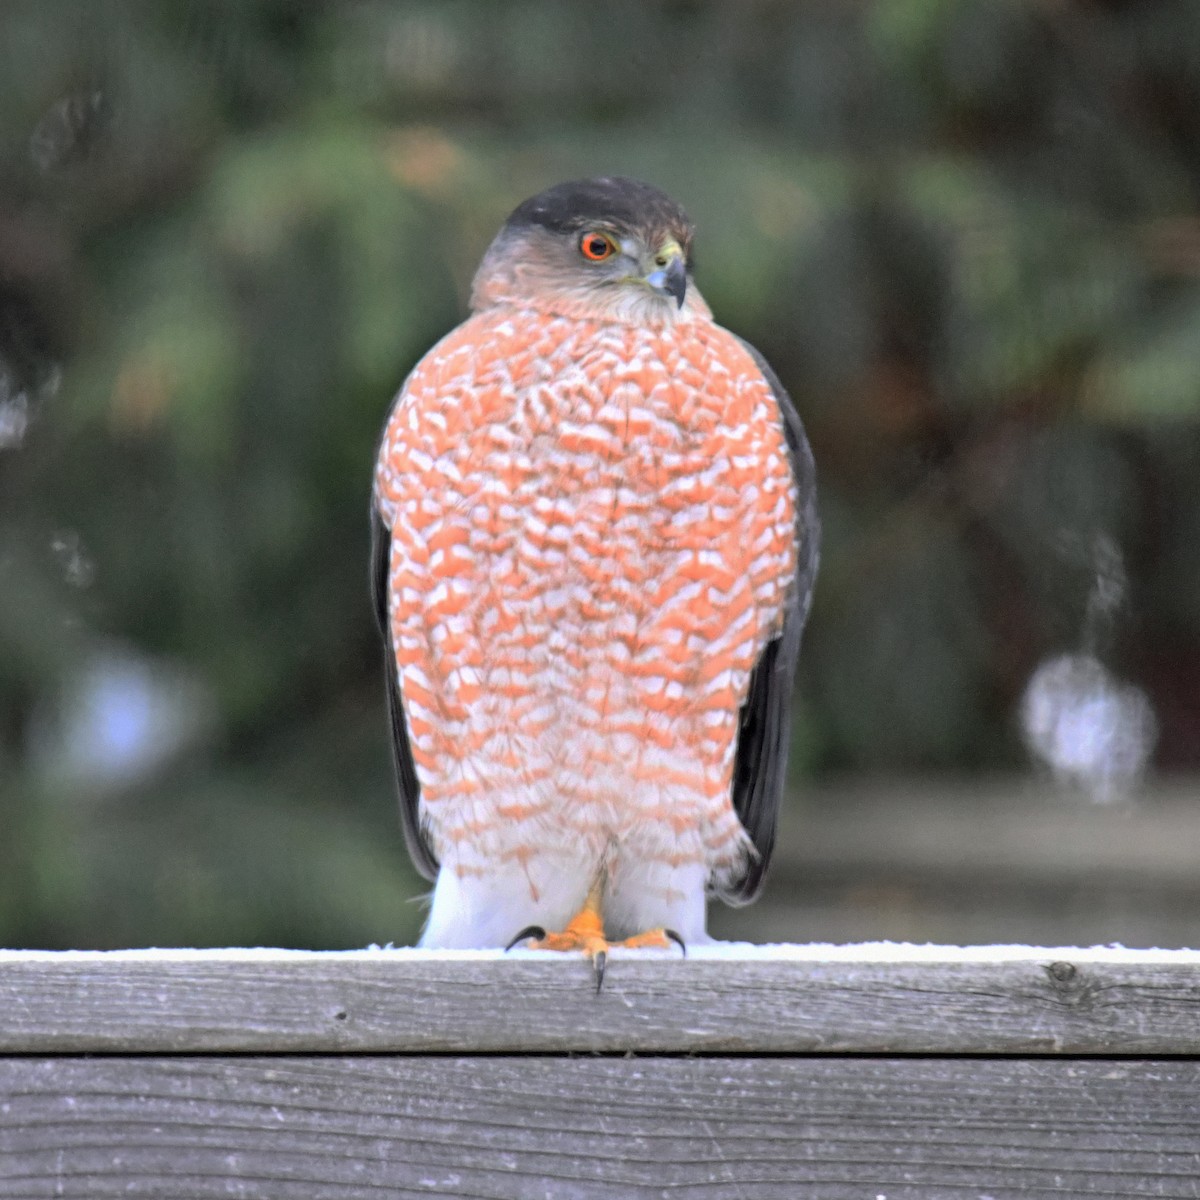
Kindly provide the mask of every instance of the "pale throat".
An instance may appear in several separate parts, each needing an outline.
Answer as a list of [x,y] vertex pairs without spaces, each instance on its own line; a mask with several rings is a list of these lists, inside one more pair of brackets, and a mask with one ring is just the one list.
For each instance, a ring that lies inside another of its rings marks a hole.
[[561,279],[530,264],[478,274],[474,282],[471,300],[472,311],[478,312],[497,307],[532,309],[551,315],[577,319],[651,326],[663,328],[700,320],[711,320],[711,312],[697,288],[689,283],[683,306],[678,307],[673,297],[661,295],[648,286],[634,281],[597,284],[564,283]]

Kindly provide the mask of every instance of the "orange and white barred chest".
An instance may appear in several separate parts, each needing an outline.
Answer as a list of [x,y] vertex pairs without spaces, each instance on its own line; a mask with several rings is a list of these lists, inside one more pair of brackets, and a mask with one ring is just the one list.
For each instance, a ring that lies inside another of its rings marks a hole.
[[738,719],[752,669],[766,641],[778,633],[796,562],[795,488],[778,408],[752,358],[732,336],[705,318],[654,327],[553,317],[535,311],[501,307],[474,316],[439,343],[414,369],[388,422],[376,475],[376,502],[392,534],[389,597],[391,628],[425,824],[440,860],[462,877],[484,874],[494,862],[518,863],[534,883],[539,855],[596,867],[614,852],[669,867],[699,864],[719,880],[738,868],[749,843],[729,801]]

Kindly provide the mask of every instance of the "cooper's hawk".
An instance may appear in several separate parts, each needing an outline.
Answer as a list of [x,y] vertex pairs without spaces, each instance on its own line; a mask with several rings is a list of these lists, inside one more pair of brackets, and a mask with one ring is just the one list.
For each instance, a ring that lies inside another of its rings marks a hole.
[[789,695],[818,562],[813,463],[800,420],[776,377],[755,350],[716,324],[690,277],[693,225],[673,200],[647,184],[617,177],[557,185],[517,207],[488,250],[473,282],[472,315],[419,361],[394,404],[381,442],[374,487],[374,592],[385,643],[395,758],[407,844],[418,869],[436,882],[422,946],[503,947],[534,926],[542,947],[585,949],[602,967],[607,935],[641,946],[705,940],[707,894],[737,904],[756,897],[771,853],[787,755]]

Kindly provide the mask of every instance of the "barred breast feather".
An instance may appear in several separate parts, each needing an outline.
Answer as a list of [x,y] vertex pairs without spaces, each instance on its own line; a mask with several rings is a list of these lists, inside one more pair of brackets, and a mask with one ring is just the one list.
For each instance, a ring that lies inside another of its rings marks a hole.
[[417,799],[411,818],[426,860],[466,880],[500,869],[533,899],[560,889],[555,876],[566,869],[587,883],[600,864],[629,868],[641,887],[666,899],[701,876],[709,890],[730,890],[756,852],[731,800],[741,711],[764,646],[779,637],[799,552],[796,472],[777,396],[749,348],[708,319],[657,327],[554,316],[503,306],[482,311],[442,340],[414,369],[391,412],[378,459],[375,502],[386,536],[386,614]]

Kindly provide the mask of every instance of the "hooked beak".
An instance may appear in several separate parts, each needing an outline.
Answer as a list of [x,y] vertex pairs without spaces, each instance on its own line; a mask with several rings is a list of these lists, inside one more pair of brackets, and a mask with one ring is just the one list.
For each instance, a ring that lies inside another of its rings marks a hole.
[[660,293],[674,298],[678,307],[682,307],[686,295],[687,279],[686,261],[678,247],[673,246],[664,251],[660,258],[664,257],[669,258],[665,265],[659,266],[645,277],[646,283]]

